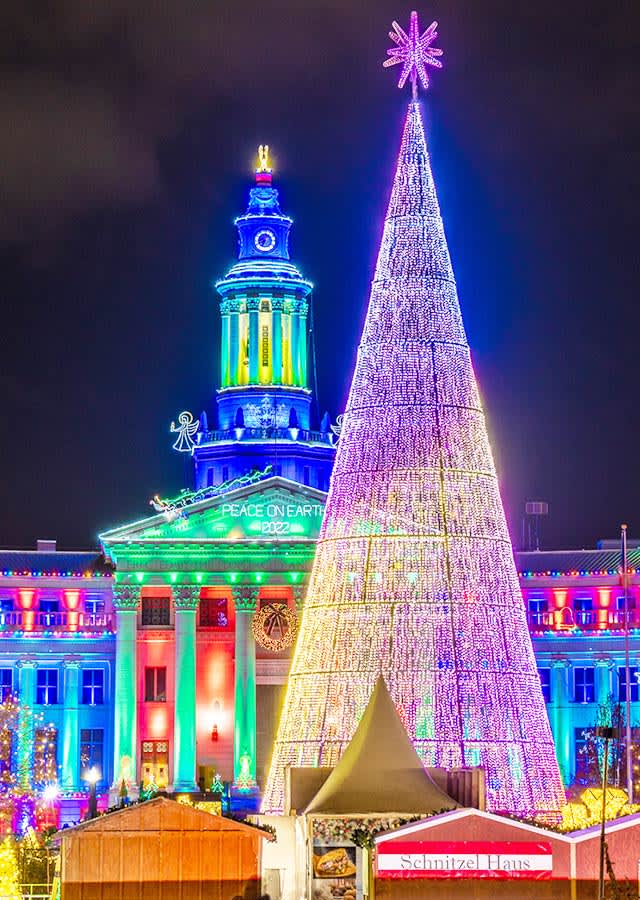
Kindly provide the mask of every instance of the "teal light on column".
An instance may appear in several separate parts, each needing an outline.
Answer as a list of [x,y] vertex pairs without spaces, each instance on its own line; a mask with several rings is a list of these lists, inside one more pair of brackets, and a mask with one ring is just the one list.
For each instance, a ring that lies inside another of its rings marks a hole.
[[595,679],[596,701],[599,705],[607,705],[611,691],[611,683],[610,674],[612,665],[610,659],[597,659],[595,663]]
[[229,385],[230,381],[230,318],[228,313],[223,313],[221,317],[221,371],[220,369],[221,385],[224,387]]
[[175,692],[173,790],[177,792],[190,792],[196,789],[196,619],[200,591],[199,587],[181,585],[174,590],[175,621]]
[[[64,660],[63,729],[63,745],[61,786],[64,791],[77,790],[80,786],[80,764],[79,705],[79,682],[80,664],[78,660]],[[100,772],[102,778],[105,772]]]
[[250,790],[256,787],[256,667],[255,644],[251,628],[251,620],[256,607],[259,589],[246,586],[241,586],[233,590],[233,594],[236,614],[235,641],[235,707],[234,730],[234,786],[240,790]]
[[564,783],[568,785],[573,767],[571,732],[571,718],[569,706],[568,685],[569,663],[565,660],[556,660],[552,663],[551,672],[551,689],[550,722],[554,739],[557,760]]
[[29,765],[23,765],[21,761],[25,754],[31,755],[34,743],[34,724],[33,711],[36,699],[36,661],[29,659],[24,659],[18,662],[19,676],[19,696],[21,701],[18,719],[17,773],[19,785],[26,791],[31,787],[32,772]]
[[259,329],[259,318],[258,301],[256,300],[249,309],[249,383],[256,384],[259,382],[259,362],[260,352]]
[[290,316],[291,328],[291,339],[290,343],[291,355],[291,381],[294,386],[300,386],[299,357],[299,317],[296,311],[296,306],[294,302]]
[[308,382],[307,375],[307,339],[306,316],[300,314],[299,356],[300,387],[306,387]]
[[115,584],[113,603],[115,608],[116,630],[115,682],[114,707],[114,787],[118,787],[123,779],[129,784],[137,785],[137,646],[137,611],[141,590],[139,586]]
[[237,310],[232,309],[229,318],[229,376],[228,381],[222,383],[222,387],[234,386],[238,385],[239,381],[239,314]]
[[272,380],[274,384],[281,384],[283,379],[282,376],[282,314],[280,306],[279,308],[273,308],[272,317]]

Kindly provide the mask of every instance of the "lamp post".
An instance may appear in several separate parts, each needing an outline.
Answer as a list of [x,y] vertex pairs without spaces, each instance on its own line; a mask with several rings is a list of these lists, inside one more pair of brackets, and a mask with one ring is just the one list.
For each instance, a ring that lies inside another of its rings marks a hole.
[[604,756],[602,770],[602,800],[601,821],[600,844],[599,869],[599,881],[598,900],[604,900],[605,896],[604,885],[605,853],[605,824],[606,802],[606,793],[608,778],[609,741],[615,738],[617,735],[616,729],[606,726],[600,726],[595,729],[595,736],[604,740]]
[[89,800],[87,818],[90,819],[97,817],[98,813],[97,804],[97,783],[100,778],[99,770],[94,766],[89,769],[85,777],[85,781],[89,784]]
[[631,719],[631,693],[630,670],[630,628],[628,576],[627,537],[627,524],[622,524],[621,529],[622,557],[622,575],[624,622],[625,681],[625,721],[627,792],[629,806],[634,803],[633,790],[633,771]]

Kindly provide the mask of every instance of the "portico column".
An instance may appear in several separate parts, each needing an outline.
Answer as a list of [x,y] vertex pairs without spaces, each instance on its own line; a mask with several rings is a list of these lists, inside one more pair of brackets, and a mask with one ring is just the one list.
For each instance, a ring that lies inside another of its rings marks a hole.
[[551,724],[555,744],[557,760],[563,780],[568,784],[572,767],[571,752],[571,741],[568,690],[568,680],[569,664],[566,659],[554,659],[551,664]]
[[175,614],[175,685],[173,791],[178,792],[188,792],[197,790],[196,777],[196,616],[200,595],[200,586],[181,585],[173,589],[173,595]]
[[598,705],[606,705],[611,692],[611,676],[612,663],[609,657],[603,657],[595,660],[595,685],[596,701]]
[[249,384],[257,384],[259,381],[259,366],[260,352],[259,329],[259,302],[258,298],[252,298],[247,301],[249,316]]
[[234,745],[234,785],[241,789],[250,789],[256,786],[256,663],[255,644],[252,632],[251,623],[256,607],[259,592],[258,588],[243,585],[233,588],[233,597],[235,609],[235,698]]
[[[64,679],[63,710],[63,733],[62,737],[63,749],[61,786],[64,791],[70,791],[77,790],[80,784],[79,777],[80,760],[79,745],[79,683],[80,661],[78,657],[66,657],[63,662]],[[105,773],[101,771],[100,775],[102,779]]]
[[114,745],[114,789],[118,788],[123,779],[129,785],[137,785],[137,614],[141,590],[139,586],[126,584],[114,584],[113,604],[115,609],[116,627]]

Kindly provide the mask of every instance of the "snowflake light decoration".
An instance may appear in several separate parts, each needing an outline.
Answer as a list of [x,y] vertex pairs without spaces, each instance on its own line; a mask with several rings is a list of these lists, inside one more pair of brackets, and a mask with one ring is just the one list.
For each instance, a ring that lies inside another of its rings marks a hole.
[[421,35],[419,27],[417,12],[413,11],[410,17],[410,24],[408,34],[394,21],[389,36],[397,46],[387,50],[388,59],[383,62],[383,67],[390,67],[402,63],[403,66],[398,83],[398,88],[403,88],[408,78],[411,82],[413,99],[417,99],[417,80],[424,89],[428,88],[429,80],[425,64],[442,69],[442,64],[437,57],[442,56],[443,50],[430,46],[437,38],[437,24],[435,20]]

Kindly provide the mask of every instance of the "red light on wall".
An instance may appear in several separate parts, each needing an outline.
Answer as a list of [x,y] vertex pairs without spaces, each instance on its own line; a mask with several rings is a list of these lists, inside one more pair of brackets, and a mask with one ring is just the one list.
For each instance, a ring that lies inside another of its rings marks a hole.
[[219,739],[219,735],[217,723],[212,726],[211,737],[212,742],[217,742]]
[[33,608],[34,604],[35,590],[27,589],[21,589],[18,591],[19,599],[19,604],[21,609],[25,610],[29,610]]
[[65,605],[67,610],[74,611],[78,609],[80,600],[80,592],[77,590],[64,590]]

